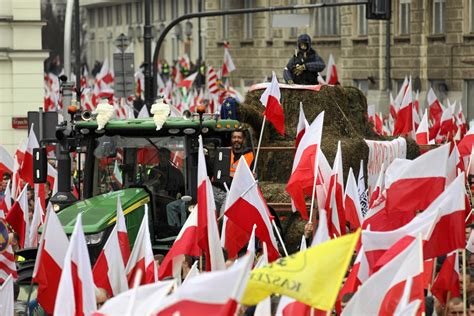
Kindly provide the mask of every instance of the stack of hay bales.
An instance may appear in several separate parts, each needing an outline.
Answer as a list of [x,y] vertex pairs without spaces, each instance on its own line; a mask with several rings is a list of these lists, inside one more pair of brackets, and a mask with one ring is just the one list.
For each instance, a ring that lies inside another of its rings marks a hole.
[[[357,176],[361,159],[367,164],[369,150],[363,139],[380,140],[388,140],[393,138],[385,138],[378,135],[373,131],[373,125],[367,121],[367,99],[361,91],[353,87],[331,86],[322,86],[320,91],[285,89],[281,89],[281,101],[285,115],[285,136],[279,135],[272,125],[267,123],[262,140],[262,146],[269,147],[293,147],[294,143],[299,114],[299,105],[301,101],[308,122],[311,123],[320,112],[325,111],[324,123],[322,139],[322,150],[326,156],[331,167],[337,150],[337,142],[341,140],[344,175],[345,180],[351,166]],[[257,164],[258,177],[261,181],[262,191],[268,202],[289,202],[291,198],[283,191],[291,173],[294,151],[277,152],[261,152]],[[253,130],[253,140],[256,147],[261,127],[264,108],[259,99],[264,90],[256,90],[248,93],[243,104],[239,108],[238,115],[241,122],[249,125]],[[419,148],[413,140],[407,140],[407,158],[412,159],[420,155]],[[295,232],[298,236],[296,243],[300,242],[302,225],[298,224]],[[365,175],[367,170],[365,165]]]

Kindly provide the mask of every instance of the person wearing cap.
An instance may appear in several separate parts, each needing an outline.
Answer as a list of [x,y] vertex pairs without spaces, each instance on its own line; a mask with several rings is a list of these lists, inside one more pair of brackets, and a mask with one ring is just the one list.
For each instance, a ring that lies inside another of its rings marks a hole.
[[307,34],[303,34],[298,37],[297,46],[294,56],[291,57],[283,73],[283,77],[288,84],[292,84],[313,85],[318,84],[318,73],[322,71],[326,66],[323,60],[311,46],[311,37]]

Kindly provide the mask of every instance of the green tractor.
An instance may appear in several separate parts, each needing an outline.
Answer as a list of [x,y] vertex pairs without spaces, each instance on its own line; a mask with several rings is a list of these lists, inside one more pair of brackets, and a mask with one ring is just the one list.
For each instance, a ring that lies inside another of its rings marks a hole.
[[[242,128],[239,121],[221,119],[215,116],[201,118],[185,117],[179,118],[169,117],[162,128],[157,131],[153,119],[113,120],[108,123],[103,130],[97,130],[97,122],[93,120],[82,120],[72,123],[71,131],[67,133],[67,137],[58,137],[64,151],[70,151],[58,159],[58,169],[60,179],[59,191],[51,200],[67,235],[71,234],[78,214],[82,213],[83,227],[92,263],[96,260],[114,226],[116,220],[117,198],[120,197],[128,231],[130,245],[133,246],[147,203],[149,210],[149,226],[154,253],[164,254],[169,250],[185,221],[189,206],[196,203],[197,187],[198,135],[202,135],[206,156],[207,170],[213,182],[225,195],[224,183],[229,183],[231,132],[237,129],[243,130],[246,135],[246,147],[253,148],[249,129]],[[75,156],[81,159],[83,165],[82,176],[78,177],[82,200],[78,201],[69,198],[71,192],[61,192],[61,181],[70,187],[70,172],[62,173],[61,163],[67,166],[64,170],[71,170],[70,152],[80,152]],[[18,253],[27,259],[20,265],[20,279],[29,282],[36,254],[36,249],[26,249]]]

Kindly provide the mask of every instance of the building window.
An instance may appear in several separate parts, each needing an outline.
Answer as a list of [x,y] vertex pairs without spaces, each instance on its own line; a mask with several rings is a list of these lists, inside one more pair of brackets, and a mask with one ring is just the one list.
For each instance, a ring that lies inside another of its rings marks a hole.
[[366,17],[366,5],[359,5],[358,7],[357,5],[358,23],[358,35],[361,36],[367,36],[368,25],[368,21]]
[[122,23],[122,5],[118,5],[115,7],[116,11],[116,25],[121,25]]
[[105,53],[104,48],[104,43],[105,42],[102,41],[98,42],[98,57],[99,61],[103,62],[104,60]]
[[[223,40],[227,40],[228,39],[228,35],[229,21],[228,16],[223,16],[222,19],[221,32],[221,36]],[[221,10],[228,10],[229,8],[228,1],[226,0],[220,0],[220,6]]]
[[179,15],[179,2],[177,1],[171,1],[172,5],[171,11],[172,17],[173,20],[177,18]]
[[399,13],[399,34],[402,35],[406,35],[410,34],[410,18],[411,0],[400,0]]
[[446,84],[445,80],[431,79],[429,79],[429,81],[431,88],[433,88],[434,91],[438,98],[441,102],[445,102],[446,98],[447,98],[448,88],[447,84]]
[[94,26],[95,28],[95,11],[94,9],[90,9],[88,10],[89,22],[89,27],[93,28]]
[[445,7],[446,5],[445,0],[433,0],[433,21],[432,19],[433,26],[432,28],[433,34],[443,34],[445,31]]
[[184,14],[192,13],[192,0],[184,0]]
[[[244,39],[252,39],[253,37],[253,14],[245,14],[244,17],[244,30],[243,28]],[[244,8],[251,8],[255,5],[253,0],[244,0]]]
[[[318,36],[332,36],[339,35],[339,11],[337,7],[329,7],[327,8],[315,9],[315,25],[316,29],[315,31]],[[335,0],[327,0],[323,1],[318,2],[331,3],[335,3]]]
[[354,86],[358,88],[360,90],[366,95],[368,94],[369,87],[369,83],[367,79],[354,79],[353,82],[354,82]]
[[126,24],[129,25],[132,23],[132,5],[133,4],[129,3],[128,4],[127,3],[125,7],[126,13],[125,11],[126,15]]
[[112,26],[113,24],[113,8],[111,7],[107,7],[106,10],[106,16],[107,26]]
[[158,5],[158,10],[159,21],[165,21],[166,19],[166,0],[159,0]]
[[104,23],[103,24],[104,20],[104,15],[103,13],[104,9],[102,8],[98,8],[97,11],[97,15],[98,27],[103,27]]
[[141,24],[142,22],[142,17],[143,13],[142,8],[142,4],[141,2],[137,2],[136,5],[136,20],[137,24]]

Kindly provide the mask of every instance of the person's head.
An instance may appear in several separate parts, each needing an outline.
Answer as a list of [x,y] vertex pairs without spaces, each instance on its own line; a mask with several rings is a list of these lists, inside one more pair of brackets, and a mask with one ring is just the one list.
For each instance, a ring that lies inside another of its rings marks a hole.
[[16,252],[18,249],[19,251],[19,237],[18,233],[14,232],[10,232],[12,233],[9,233],[9,241],[13,251]]
[[352,297],[353,297],[354,293],[347,293],[345,294],[344,294],[341,300],[341,310],[344,310],[345,307]]
[[232,132],[231,136],[231,140],[232,150],[235,151],[240,151],[242,150],[246,139],[245,134],[243,130],[236,130]]
[[467,307],[468,315],[470,316],[474,316],[474,296],[470,296],[468,299],[468,309]]
[[11,178],[11,175],[8,173],[4,173],[2,179],[2,190],[5,190],[7,188],[8,182]]
[[103,288],[97,288],[95,292],[96,296],[96,301],[97,309],[100,309],[105,303],[109,298],[109,295],[107,291]]
[[448,303],[447,304],[447,311],[446,315],[451,316],[459,315],[463,315],[463,302],[461,298],[457,297],[450,299]]
[[303,34],[298,37],[298,50],[302,52],[307,52],[311,47],[311,37],[307,34]]

